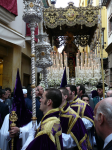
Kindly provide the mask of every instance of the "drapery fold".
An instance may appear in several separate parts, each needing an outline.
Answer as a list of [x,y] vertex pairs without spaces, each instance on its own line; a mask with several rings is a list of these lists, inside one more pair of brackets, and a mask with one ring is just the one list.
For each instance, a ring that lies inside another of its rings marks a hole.
[[17,16],[18,15],[17,6],[17,0],[0,0],[0,6],[4,7],[4,8],[13,14]]

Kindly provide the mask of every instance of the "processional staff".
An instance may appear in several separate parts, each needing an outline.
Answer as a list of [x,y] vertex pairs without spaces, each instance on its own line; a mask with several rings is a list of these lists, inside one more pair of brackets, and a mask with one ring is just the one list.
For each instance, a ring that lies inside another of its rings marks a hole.
[[101,0],[99,2],[99,6],[101,7],[100,10],[99,14],[100,12],[100,19],[99,17],[100,21],[100,44],[101,58],[101,65],[102,75],[103,89],[103,98],[105,98],[105,91],[104,82],[104,78],[103,65],[103,54],[102,41],[102,19],[101,8],[102,10],[101,4]]
[[[15,111],[12,111],[10,115],[9,114],[9,119],[12,123],[11,122],[10,127],[16,127],[16,123],[15,125],[14,121],[15,123],[18,119],[17,115]],[[15,149],[14,148],[14,138],[12,138],[11,141],[11,150]]]

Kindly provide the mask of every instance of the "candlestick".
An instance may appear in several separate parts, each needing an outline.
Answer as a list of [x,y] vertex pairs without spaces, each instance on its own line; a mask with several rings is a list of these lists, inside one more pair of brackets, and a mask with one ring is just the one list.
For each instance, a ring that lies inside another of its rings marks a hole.
[[67,67],[67,77],[69,80],[69,67]]

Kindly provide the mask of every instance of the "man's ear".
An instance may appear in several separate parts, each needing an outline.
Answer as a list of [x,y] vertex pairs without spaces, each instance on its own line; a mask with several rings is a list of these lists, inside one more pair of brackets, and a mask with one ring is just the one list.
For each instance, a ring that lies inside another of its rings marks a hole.
[[82,94],[82,90],[80,90],[81,95]]
[[98,120],[101,126],[104,122],[104,116],[101,112],[98,117]]
[[75,95],[75,91],[72,91],[73,95]]
[[69,97],[66,95],[64,95],[65,99],[67,99]]
[[48,107],[49,106],[53,104],[51,103],[53,103],[51,99],[50,98],[47,102]]

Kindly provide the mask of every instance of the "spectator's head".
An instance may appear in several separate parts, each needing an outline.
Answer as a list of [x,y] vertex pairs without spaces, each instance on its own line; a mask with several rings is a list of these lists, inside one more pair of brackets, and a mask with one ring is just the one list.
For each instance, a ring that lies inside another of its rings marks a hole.
[[36,87],[35,89],[36,97],[38,97],[39,91],[40,90]]
[[[97,86],[97,90],[98,94],[99,97],[103,97],[103,84],[99,82]],[[106,87],[108,85],[104,83],[104,87]]]
[[40,110],[43,112],[44,116],[47,112],[48,111],[52,109],[60,107],[60,106],[62,102],[62,95],[60,91],[61,90],[55,89],[46,89],[42,96],[40,100]]
[[44,91],[43,87],[39,86],[37,86],[38,92],[39,90],[38,96],[42,97],[41,96],[43,95]]
[[112,98],[110,97],[108,98],[106,98],[101,101],[98,103],[97,104],[95,107],[94,111],[95,117],[94,119],[96,131],[99,136],[104,140],[105,140],[105,139],[108,135],[112,133]]
[[59,88],[60,92],[61,90],[62,96],[62,103],[60,107],[62,107],[66,102],[68,100],[69,94],[68,90],[65,88]]
[[107,91],[107,93],[106,97],[112,97],[112,90],[108,90],[110,91]]
[[83,85],[79,85],[77,88],[77,94],[80,98],[84,93],[85,95],[85,87]]
[[6,91],[9,98],[11,97],[11,89],[7,87],[8,88],[5,88]]
[[28,97],[27,96],[27,89],[22,89],[23,91],[24,98]]
[[98,96],[98,92],[95,90],[94,90],[90,93],[92,93],[92,98],[94,98],[94,97]]
[[8,97],[8,95],[5,89],[1,89],[0,92],[0,98],[5,101]]
[[88,105],[89,103],[89,96],[86,94],[85,94],[81,96],[81,100],[85,101]]
[[32,90],[31,86],[28,86],[27,91],[27,95],[30,96],[28,95],[32,96]]
[[70,84],[66,85],[66,89],[68,90],[69,94],[68,101],[69,99],[69,101],[74,99],[74,98],[77,94],[77,90],[75,85],[68,85]]
[[98,83],[97,88],[98,95],[99,97],[103,97],[103,84],[102,83]]

